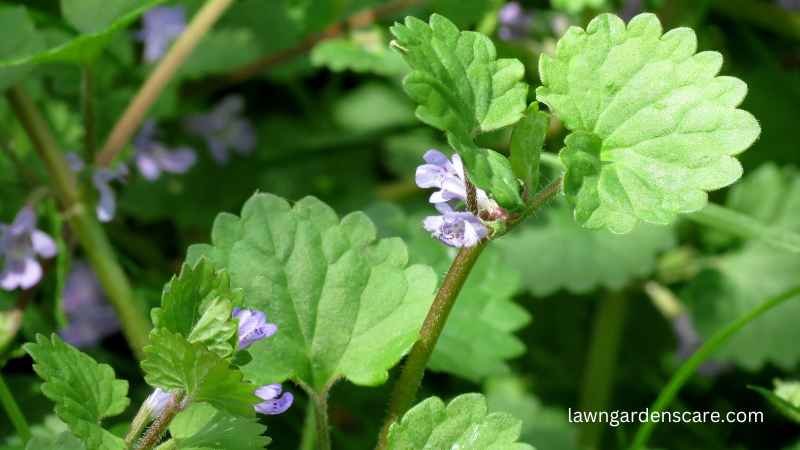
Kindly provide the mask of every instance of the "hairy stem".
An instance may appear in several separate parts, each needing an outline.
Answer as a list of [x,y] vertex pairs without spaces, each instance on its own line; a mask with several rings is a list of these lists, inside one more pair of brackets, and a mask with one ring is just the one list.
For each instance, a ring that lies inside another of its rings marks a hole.
[[311,395],[314,413],[314,422],[316,425],[316,434],[317,450],[331,450],[330,429],[328,417],[327,394],[327,390],[323,395],[313,394]]
[[306,409],[306,414],[303,425],[300,445],[299,450],[313,450],[316,445],[316,438],[315,433],[316,429],[315,410],[316,407],[310,403]]
[[[616,367],[627,307],[628,297],[622,292],[612,292],[602,299],[595,316],[587,361],[580,396],[579,408],[583,411],[599,411],[607,409],[614,388],[614,372]],[[605,424],[597,422],[583,424],[579,431],[578,441],[581,448],[589,450],[593,450],[601,447],[602,436]]]
[[462,248],[454,259],[432,304],[420,332],[420,337],[411,350],[406,360],[400,376],[395,383],[387,417],[379,436],[378,449],[385,448],[389,426],[393,423],[412,406],[429,360],[438,339],[461,289],[479,256],[487,244],[485,240],[475,246]]
[[94,101],[93,97],[94,93],[94,79],[93,68],[89,65],[85,65],[82,69],[81,91],[82,101],[82,108],[84,131],[84,151],[86,161],[92,161],[96,150],[96,133],[95,118]]
[[132,449],[138,438],[149,422],[152,411],[146,407],[147,401],[141,403],[141,405],[134,418],[131,423],[130,428],[124,439],[127,449]]
[[77,181],[51,133],[48,126],[31,100],[20,87],[14,87],[8,91],[6,95],[13,110],[28,134],[39,157],[44,161],[54,191],[60,200],[65,216],[83,248],[91,265],[120,320],[123,332],[131,348],[138,358],[143,357],[143,348],[147,341],[150,324],[144,311],[136,301],[130,283],[117,260],[112,247],[100,225],[95,218],[92,211],[82,202]]
[[233,0],[208,0],[194,17],[191,22],[140,89],[112,130],[101,152],[97,155],[96,162],[99,166],[108,166],[127,143],[134,133],[138,129],[148,110],[157,99],[174,75],[196,46],[200,40],[233,2]]
[[7,415],[17,432],[17,433],[22,441],[23,448],[31,438],[30,428],[21,410],[4,379],[0,372],[0,401]]
[[138,445],[136,446],[137,450],[149,450],[159,443],[174,417],[182,410],[183,395],[174,395],[167,404],[159,417],[157,417],[139,441]]
[[[800,295],[800,286],[797,286],[762,302],[747,313],[714,334],[681,366],[661,392],[655,401],[649,409],[652,412],[659,412],[664,410],[672,401],[684,385],[702,364],[731,337],[751,322],[773,308]],[[639,450],[645,446],[657,423],[649,420],[643,424],[637,431],[630,449]]]

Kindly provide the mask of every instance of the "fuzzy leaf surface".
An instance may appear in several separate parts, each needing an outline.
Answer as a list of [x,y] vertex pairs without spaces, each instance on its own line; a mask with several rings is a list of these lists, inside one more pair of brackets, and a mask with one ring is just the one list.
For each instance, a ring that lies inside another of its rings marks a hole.
[[416,449],[429,450],[448,449],[471,450],[533,450],[533,446],[517,442],[521,427],[521,421],[508,414],[502,413],[488,413],[486,399],[481,394],[464,394],[454,399],[447,405],[438,397],[431,397],[417,404],[389,429],[387,450],[409,450]]
[[473,183],[494,195],[500,205],[511,208],[521,205],[518,185],[507,159],[493,150],[480,148],[472,141],[475,135],[514,124],[521,119],[526,108],[527,84],[523,83],[524,66],[516,59],[498,59],[494,45],[489,38],[479,33],[460,30],[445,17],[434,14],[428,23],[409,16],[403,24],[397,24],[391,28],[401,53],[413,71],[403,80],[406,91],[419,105],[415,113],[420,120],[447,133],[450,142],[463,159]]
[[208,260],[202,259],[193,265],[184,264],[179,275],[173,278],[164,286],[161,307],[152,310],[153,321],[156,327],[162,327],[171,331],[188,337],[188,341],[201,343],[224,358],[233,353],[234,347],[234,337],[237,331],[237,323],[231,316],[232,306],[241,304],[241,293],[231,290],[228,276],[222,271],[217,271]]
[[88,448],[104,450],[115,450],[125,448],[123,440],[101,428],[100,423],[105,418],[115,416],[123,412],[131,401],[127,398],[128,381],[116,379],[113,369],[106,364],[100,364],[90,357],[64,342],[57,335],[47,338],[39,334],[35,343],[29,343],[24,346],[25,351],[34,359],[34,370],[44,381],[41,389],[43,394],[55,403],[55,412],[61,420],[68,425],[72,433],[83,441]]
[[419,330],[432,300],[437,278],[431,268],[420,265],[407,266],[408,252],[402,240],[395,238],[376,240],[376,228],[363,213],[357,212],[340,219],[330,207],[313,197],[307,197],[292,205],[275,195],[255,194],[244,206],[240,217],[229,214],[218,215],[212,233],[212,245],[191,246],[188,259],[193,262],[203,255],[230,274],[233,287],[244,289],[245,306],[264,311],[279,330],[273,338],[255,343],[249,350],[253,360],[242,368],[248,378],[259,384],[279,382],[290,379],[300,382],[316,392],[324,392],[336,379],[343,377],[359,385],[377,385],[386,381],[389,369],[408,351],[417,338]]
[[216,408],[238,416],[250,417],[254,415],[253,405],[259,401],[254,394],[255,386],[243,380],[242,373],[233,367],[225,360],[199,343],[192,343],[182,336],[164,328],[159,328],[151,332],[149,345],[145,347],[146,358],[141,364],[148,384],[170,391],[181,390],[189,397],[198,402],[208,402]]
[[221,449],[230,450],[263,450],[269,443],[271,439],[263,435],[267,427],[263,425],[255,418],[246,418],[232,415],[216,409],[211,405],[203,403],[195,403],[177,415],[171,423],[169,428],[171,435],[176,441],[178,449],[187,450]]
[[573,134],[568,137],[561,158],[567,168],[564,190],[575,209],[575,217],[584,227],[607,228],[616,233],[627,233],[640,221],[667,225],[680,213],[697,211],[707,204],[707,192],[727,186],[741,177],[743,168],[735,156],[748,148],[760,134],[760,127],[753,115],[736,108],[746,95],[747,85],[737,78],[717,75],[722,65],[722,55],[708,51],[697,53],[697,37],[690,28],[678,28],[662,34],[661,24],[654,14],[640,14],[626,24],[617,16],[604,14],[594,19],[585,29],[573,27],[561,38],[553,56],[542,55],[539,66],[543,86],[537,88],[537,99],[546,104]]

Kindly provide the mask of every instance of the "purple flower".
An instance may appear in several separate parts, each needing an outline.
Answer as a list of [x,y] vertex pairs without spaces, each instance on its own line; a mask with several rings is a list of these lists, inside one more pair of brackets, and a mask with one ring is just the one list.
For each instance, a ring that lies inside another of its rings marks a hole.
[[73,267],[66,281],[62,294],[64,311],[68,320],[68,326],[61,330],[60,334],[64,340],[80,348],[96,346],[103,338],[116,332],[121,328],[113,307],[109,304],[96,276],[90,267],[84,262],[77,262]]
[[134,140],[134,146],[136,150],[135,160],[139,171],[145,179],[152,181],[158,179],[162,172],[184,174],[196,161],[196,155],[193,149],[183,147],[175,149],[169,149],[156,140],[157,134],[156,126],[154,120],[146,120]]
[[150,416],[154,419],[160,416],[173,398],[173,394],[160,388],[156,388],[145,401],[144,404],[145,408],[150,411]]
[[142,22],[143,27],[136,35],[137,39],[144,43],[144,53],[143,57],[146,62],[151,63],[156,61],[164,55],[174,40],[182,33],[186,26],[185,8],[179,6],[174,7],[156,7],[151,9],[144,14]]
[[[426,163],[418,167],[416,173],[416,183],[420,188],[438,188],[428,199],[442,215],[427,217],[423,223],[424,228],[436,238],[453,247],[472,247],[488,235],[488,229],[474,213],[457,211],[453,208],[453,204],[467,202],[467,180],[462,161],[456,153],[450,160],[442,153],[434,149],[427,151],[423,157]],[[483,190],[476,188],[477,206],[480,214],[490,220],[502,219],[507,217],[505,210],[497,205]]]
[[99,198],[96,210],[97,217],[102,222],[108,222],[112,220],[116,211],[116,199],[114,191],[111,186],[111,182],[116,181],[124,181],[128,174],[128,169],[126,165],[122,164],[113,169],[102,168],[95,170],[92,176],[92,181],[99,194]]
[[429,216],[424,219],[423,224],[424,228],[431,233],[433,237],[452,247],[471,247],[477,245],[480,240],[487,236],[488,230],[478,217],[469,212],[464,212],[454,211],[450,205],[446,203],[437,203],[436,207],[443,215]]
[[[121,164],[114,168],[102,168],[94,169],[92,173],[92,182],[99,195],[99,199],[96,208],[96,215],[101,222],[108,222],[112,220],[116,211],[116,196],[110,184],[115,181],[124,182],[128,174],[128,169],[126,165]],[[78,173],[82,172],[87,166],[84,162],[76,153],[72,152],[65,155],[68,164],[73,172]]]
[[41,266],[37,260],[37,256],[44,258],[52,258],[57,252],[56,244],[50,236],[36,228],[36,214],[29,205],[21,209],[11,224],[0,224],[0,254],[4,259],[3,269],[0,273],[0,288],[10,291],[18,288],[29,289],[40,281],[43,271]]
[[263,401],[255,405],[255,409],[258,413],[270,415],[277,415],[286,411],[293,404],[293,396],[290,392],[286,392],[281,395],[282,391],[282,386],[278,384],[263,385],[255,391],[255,395],[262,399]]
[[526,13],[524,9],[519,2],[513,1],[504,5],[498,13],[498,17],[499,27],[498,34],[501,39],[506,41],[522,39],[527,36],[530,30],[532,22],[532,16]]
[[[687,360],[702,345],[703,341],[696,329],[691,317],[687,312],[682,312],[672,320],[673,330],[676,336],[678,342],[677,357],[681,360]],[[726,364],[714,360],[710,360],[703,363],[698,370],[699,374],[709,377],[714,377],[722,372],[727,368]]]
[[234,308],[232,314],[234,318],[238,319],[238,349],[243,350],[258,341],[271,336],[278,330],[275,324],[268,323],[265,313],[252,309],[246,309]]
[[249,120],[243,117],[244,101],[240,95],[227,96],[209,113],[189,117],[185,122],[185,127],[188,132],[205,140],[211,151],[212,155],[217,162],[222,164],[227,162],[229,158],[229,150],[233,149],[236,153],[244,155],[252,152],[256,144],[255,130]]

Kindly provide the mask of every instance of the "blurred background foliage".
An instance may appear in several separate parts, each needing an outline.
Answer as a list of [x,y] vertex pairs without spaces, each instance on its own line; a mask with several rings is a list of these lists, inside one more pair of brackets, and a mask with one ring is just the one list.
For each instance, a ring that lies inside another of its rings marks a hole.
[[[491,33],[502,56],[519,58],[525,64],[527,81],[536,86],[538,54],[552,50],[559,35],[571,24],[583,26],[600,10],[628,14],[637,9],[656,12],[666,27],[691,26],[698,32],[700,49],[717,49],[726,55],[723,72],[746,80],[750,90],[743,106],[761,120],[762,138],[742,156],[747,178],[726,192],[715,193],[713,199],[769,223],[800,230],[800,186],[797,130],[800,99],[800,12],[773,0],[524,1],[531,23],[524,36],[506,41],[497,37],[500,0],[412,0],[385,2],[377,0],[238,0],[205,38],[151,111],[166,144],[196,148],[199,160],[186,174],[163,176],[153,183],[134,172],[118,189],[119,215],[105,227],[141,299],[156,305],[161,287],[178,268],[188,244],[207,241],[214,217],[221,211],[237,212],[253,191],[271,192],[294,200],[313,194],[342,213],[365,209],[384,234],[406,238],[412,261],[429,264],[442,275],[454,253],[426,235],[419,224],[428,211],[425,192],[413,186],[414,171],[427,148],[447,149],[441,135],[414,119],[414,106],[400,86],[407,67],[388,47],[388,25],[407,14],[422,17],[436,11],[463,27]],[[675,331],[678,316],[689,315],[702,339],[768,296],[800,280],[800,258],[681,220],[672,227],[641,226],[627,237],[581,229],[559,201],[516,232],[500,240],[481,260],[464,290],[433,357],[422,395],[450,397],[465,391],[484,391],[493,409],[511,412],[524,421],[523,440],[542,450],[578,450],[578,427],[567,422],[567,408],[577,409],[598,389],[611,391],[606,409],[635,410],[647,407],[680,363],[679,346],[687,337]],[[800,429],[778,416],[748,385],[771,386],[773,379],[797,378],[800,359],[800,304],[794,301],[772,311],[739,335],[715,357],[719,369],[695,377],[672,408],[694,410],[764,410],[765,424],[675,424],[660,427],[652,441],[657,449],[790,449],[800,437]],[[47,267],[48,278],[29,294],[19,336],[4,334],[17,294],[0,291],[0,346],[12,389],[39,434],[60,429],[19,346],[38,332],[58,331],[65,324],[59,296],[72,258],[67,250]],[[141,61],[135,23],[113,35],[104,53],[92,63],[98,135],[104,137],[154,66]],[[43,109],[64,150],[76,151],[82,147],[81,66],[67,61],[34,66],[23,82]],[[187,135],[180,124],[187,116],[206,111],[228,94],[245,98],[245,115],[256,128],[257,150],[218,165],[200,141]],[[48,180],[24,133],[5,102],[0,102],[0,219],[9,222],[35,188]],[[385,409],[388,387],[365,389],[342,383],[334,388],[331,402],[335,449],[371,449]],[[617,314],[619,339],[616,361],[608,370],[609,386],[597,387],[586,363],[605,306],[624,298]],[[0,9],[24,5],[46,49],[86,32],[63,18],[59,3],[51,0],[0,1]],[[115,367],[119,376],[131,380],[134,405],[149,393],[121,336],[116,333],[88,352]],[[286,415],[264,418],[275,449],[294,449],[302,431],[303,398]],[[636,429],[631,425],[605,430],[600,449],[620,448]],[[0,55],[19,57],[20,36],[6,36],[0,23]],[[19,449],[7,420],[0,420],[0,449]],[[484,145],[504,152],[509,132],[502,130],[485,139]],[[549,152],[558,152],[564,130],[554,123],[548,140]],[[43,228],[58,236],[60,219],[52,205]],[[197,0],[166,2],[186,7],[188,17],[200,7]],[[552,180],[557,164],[551,158],[542,183]],[[118,17],[109,2],[95,11]],[[68,250],[77,246],[68,234],[59,243]],[[120,160],[132,157],[131,147]]]

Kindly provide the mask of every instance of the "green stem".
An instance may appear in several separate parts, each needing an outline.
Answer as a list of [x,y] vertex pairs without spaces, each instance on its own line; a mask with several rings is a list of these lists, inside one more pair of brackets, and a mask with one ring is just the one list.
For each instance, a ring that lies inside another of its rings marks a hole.
[[183,395],[173,395],[169,402],[165,407],[162,413],[156,418],[140,440],[136,448],[138,450],[149,450],[159,443],[167,430],[171,422],[182,409]]
[[301,450],[313,450],[316,444],[315,435],[316,428],[315,411],[315,406],[310,403],[306,409],[306,416],[303,425],[301,441],[299,448]]
[[45,163],[54,192],[58,195],[64,214],[82,246],[107,296],[114,307],[122,325],[122,330],[135,355],[141,359],[151,325],[144,311],[136,301],[130,283],[117,261],[113,249],[102,228],[95,218],[92,210],[82,202],[77,181],[57,145],[46,123],[32,101],[19,86],[8,90],[6,95],[13,110],[28,134],[36,151]]
[[420,332],[420,336],[408,356],[399,378],[395,383],[387,417],[379,437],[378,449],[385,449],[389,426],[404,414],[412,405],[415,399],[430,357],[460,291],[479,256],[487,244],[485,240],[475,246],[462,248],[454,259],[432,304]]
[[137,439],[150,421],[152,411],[150,408],[146,407],[147,401],[141,403],[141,405],[136,415],[132,421],[129,430],[124,439],[126,445],[126,449],[130,449],[134,447]]
[[328,416],[327,395],[327,391],[323,395],[312,394],[311,396],[314,413],[314,422],[316,425],[316,434],[317,450],[331,450],[330,429]]
[[[623,292],[613,292],[603,298],[595,315],[592,335],[581,392],[580,407],[581,411],[601,411],[607,409],[614,388],[614,374],[617,363],[618,356],[627,308],[628,298]],[[581,448],[593,450],[601,447],[602,436],[605,426],[602,422],[581,424],[578,440]]]
[[23,447],[27,444],[31,437],[30,429],[26,420],[23,414],[4,379],[0,372],[0,402],[22,441]]
[[85,160],[90,161],[94,158],[94,154],[96,150],[96,139],[95,116],[93,96],[94,90],[94,79],[93,68],[89,65],[85,65],[82,70],[82,81],[81,85],[82,107],[84,131],[84,144]]
[[[773,308],[795,297],[800,295],[800,285],[764,301],[744,315],[717,332],[712,336],[681,366],[661,392],[650,408],[651,413],[663,411],[672,401],[684,385],[700,366],[719,348],[732,336],[751,322]],[[631,450],[638,450],[644,447],[652,433],[657,423],[649,420],[639,428],[630,447]]]
[[112,130],[101,152],[97,155],[96,162],[99,166],[106,166],[110,164],[119,152],[123,149],[140,125],[150,107],[154,103],[202,38],[233,2],[233,0],[207,0],[183,32],[140,89]]

